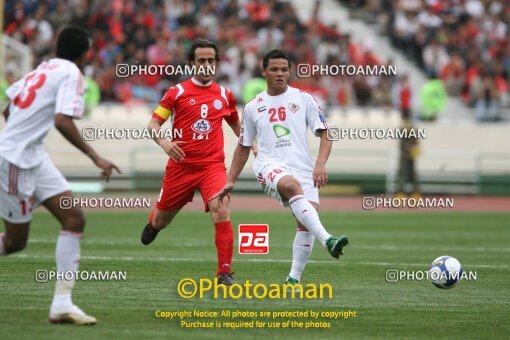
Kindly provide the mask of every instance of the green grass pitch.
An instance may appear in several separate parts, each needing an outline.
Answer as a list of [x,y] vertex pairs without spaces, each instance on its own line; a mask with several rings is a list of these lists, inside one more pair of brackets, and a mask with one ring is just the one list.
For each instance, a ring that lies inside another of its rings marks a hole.
[[[56,222],[48,213],[38,213],[34,215],[28,247],[18,255],[0,258],[0,338],[39,339],[175,339],[188,338],[259,339],[264,336],[271,339],[306,338],[323,339],[356,338],[504,338],[510,334],[510,267],[509,226],[510,214],[480,213],[345,213],[321,212],[322,221],[333,234],[348,234],[351,241],[340,261],[333,260],[317,241],[303,278],[303,283],[329,283],[333,285],[333,299],[301,300],[214,299],[210,296],[187,300],[177,296],[177,282],[183,278],[212,278],[215,272],[216,258],[213,227],[207,214],[183,211],[174,221],[172,226],[160,233],[154,244],[142,247],[138,237],[148,214],[133,212],[87,212],[87,229],[82,244],[81,270],[126,270],[127,281],[77,281],[73,301],[100,321],[94,327],[77,327],[66,325],[50,325],[46,319],[54,287],[53,283],[35,283],[34,274],[37,269],[53,270],[55,241],[59,231]],[[168,311],[187,310],[215,310],[288,311],[301,310],[328,311],[355,310],[358,317],[333,321],[329,329],[194,329],[182,329],[177,321],[156,318],[154,314],[157,309]],[[238,255],[236,247],[233,268],[237,282],[280,283],[289,271],[295,226],[289,211],[279,213],[253,213],[233,212],[232,219],[237,247],[237,224],[242,223],[268,223],[270,227],[270,253],[266,255]],[[387,269],[412,270],[426,270],[430,261],[441,255],[453,255],[462,263],[464,270],[477,272],[477,281],[464,281],[451,290],[440,290],[428,282],[406,281],[392,284],[384,282]]]

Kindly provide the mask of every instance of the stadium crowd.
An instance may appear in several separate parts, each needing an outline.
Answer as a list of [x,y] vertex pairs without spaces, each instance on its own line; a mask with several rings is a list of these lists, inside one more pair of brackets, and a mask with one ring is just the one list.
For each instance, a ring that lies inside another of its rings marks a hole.
[[[203,36],[217,42],[222,52],[221,77],[217,80],[232,90],[241,103],[249,101],[265,82],[260,82],[258,67],[262,55],[274,48],[280,48],[289,53],[296,65],[302,63],[372,65],[390,61],[379,60],[368,45],[353,43],[348,34],[342,34],[335,25],[325,25],[320,18],[320,1],[317,1],[308,21],[300,21],[291,3],[272,0],[197,0],[193,1],[177,0],[48,0],[44,1],[26,0],[6,1],[4,31],[10,36],[30,46],[33,51],[35,64],[49,57],[56,34],[63,25],[72,24],[86,27],[91,33],[93,44],[85,72],[89,79],[89,85],[98,85],[102,101],[138,102],[143,101],[154,103],[159,100],[164,89],[181,80],[181,76],[161,75],[144,75],[119,78],[115,76],[115,65],[124,63],[146,65],[184,65],[186,50],[196,36]],[[294,76],[291,84],[314,94],[323,105],[391,105],[390,83],[394,80],[383,77],[322,77],[298,78]],[[11,70],[16,67],[15,60],[5,66],[10,83],[13,79]]]
[[509,30],[510,16],[510,1],[503,0],[356,0],[354,1],[342,1],[354,11],[375,16],[383,29],[390,35],[393,44],[419,65],[429,77],[441,79],[449,95],[460,96],[466,104],[475,107],[477,120],[497,120],[500,107],[510,107],[510,34]]

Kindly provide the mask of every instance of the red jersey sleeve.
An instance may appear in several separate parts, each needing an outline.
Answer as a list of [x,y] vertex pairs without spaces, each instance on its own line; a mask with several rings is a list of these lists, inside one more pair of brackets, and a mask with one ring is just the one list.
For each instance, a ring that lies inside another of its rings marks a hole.
[[152,116],[160,121],[165,122],[171,115],[174,109],[174,104],[178,91],[176,87],[170,87],[166,92],[160,102],[158,107],[154,111]]
[[226,120],[228,124],[233,124],[239,121],[239,117],[237,109],[237,102],[231,91],[227,88],[227,97],[229,105],[229,115],[225,117],[225,121]]

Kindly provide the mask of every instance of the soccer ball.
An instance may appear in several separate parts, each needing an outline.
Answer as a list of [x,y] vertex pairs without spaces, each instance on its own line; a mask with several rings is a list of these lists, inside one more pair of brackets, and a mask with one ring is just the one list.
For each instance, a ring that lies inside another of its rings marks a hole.
[[433,284],[437,287],[443,289],[448,289],[453,287],[457,284],[461,277],[462,273],[462,268],[460,262],[456,258],[449,256],[440,256],[433,261],[430,266],[429,275]]

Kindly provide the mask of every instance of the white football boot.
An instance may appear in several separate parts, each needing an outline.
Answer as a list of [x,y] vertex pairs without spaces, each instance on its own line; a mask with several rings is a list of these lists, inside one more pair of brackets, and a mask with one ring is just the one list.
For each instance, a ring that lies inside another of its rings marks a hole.
[[53,306],[50,308],[49,319],[50,322],[55,324],[64,323],[68,323],[76,325],[93,325],[97,323],[96,318],[88,315],[82,311],[79,307],[73,304],[73,305],[65,307],[59,308],[54,308]]

